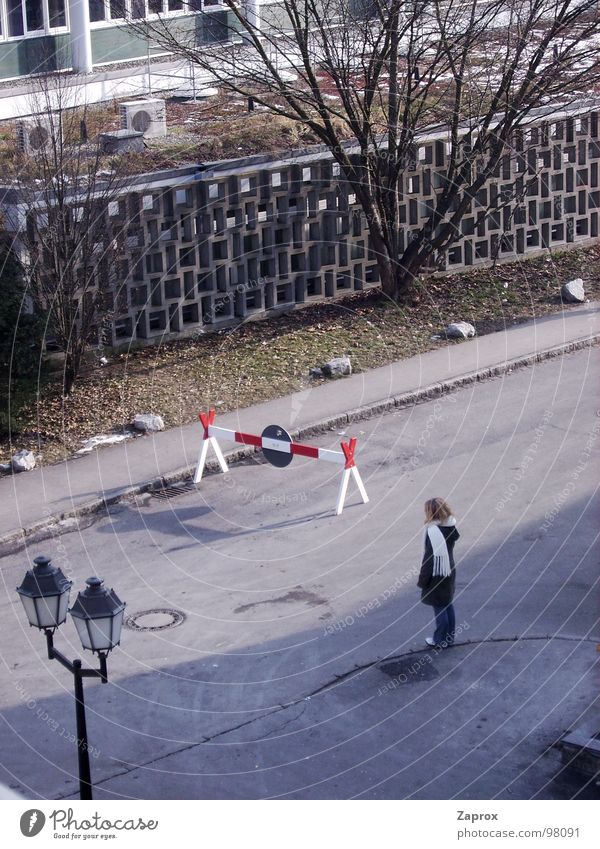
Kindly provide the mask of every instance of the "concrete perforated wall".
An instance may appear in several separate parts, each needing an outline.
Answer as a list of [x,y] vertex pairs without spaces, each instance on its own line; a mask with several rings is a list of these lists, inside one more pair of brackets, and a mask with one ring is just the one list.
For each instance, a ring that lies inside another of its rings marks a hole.
[[[261,156],[163,172],[136,178],[118,203],[112,203],[106,213],[106,229],[123,239],[123,255],[118,268],[118,283],[123,284],[114,304],[116,317],[103,331],[105,345],[128,345],[131,341],[147,343],[190,333],[215,330],[235,322],[324,299],[332,299],[379,285],[376,261],[370,248],[366,218],[329,151],[319,149],[276,160]],[[599,240],[600,184],[599,103],[566,112],[546,110],[514,137],[512,149],[476,196],[461,223],[461,238],[434,262],[437,270],[450,271],[489,264],[493,259],[512,260],[550,248],[565,248]],[[437,128],[418,138],[413,161],[404,175],[401,217],[405,242],[422,225],[444,177],[447,153],[445,128]]]

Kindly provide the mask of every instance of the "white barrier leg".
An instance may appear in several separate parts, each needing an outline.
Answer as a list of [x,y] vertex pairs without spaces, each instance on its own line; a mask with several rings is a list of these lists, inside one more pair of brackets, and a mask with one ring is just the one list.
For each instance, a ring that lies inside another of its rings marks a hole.
[[339,491],[337,503],[336,508],[336,515],[340,515],[342,512],[346,496],[350,475],[351,469],[344,469]]
[[347,492],[350,476],[352,475],[358,487],[363,503],[368,503],[369,499],[360,475],[356,467],[352,467],[349,469],[344,469],[344,470],[340,486],[336,508],[336,515],[340,515],[343,509]]
[[356,467],[352,467],[351,471],[358,488],[363,501],[363,503],[368,503],[369,499],[365,488],[358,470]]
[[228,470],[228,467],[217,441],[214,437],[208,437],[207,439],[203,439],[198,459],[197,467],[194,479],[195,484],[200,483],[205,465],[208,452],[209,444],[213,448],[221,469],[225,474]]
[[214,451],[220,466],[222,473],[228,473],[228,467],[219,445],[215,437],[211,437],[210,440]]
[[194,478],[194,485],[200,482],[203,472],[208,451],[209,443],[210,439],[203,439],[198,459],[196,471]]

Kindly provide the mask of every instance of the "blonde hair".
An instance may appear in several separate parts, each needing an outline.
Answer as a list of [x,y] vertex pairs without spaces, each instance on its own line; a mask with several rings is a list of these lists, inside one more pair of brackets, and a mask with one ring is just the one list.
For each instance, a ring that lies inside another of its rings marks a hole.
[[442,522],[448,519],[452,514],[452,510],[445,500],[439,497],[435,497],[426,501],[424,506],[425,512],[425,523],[436,522]]

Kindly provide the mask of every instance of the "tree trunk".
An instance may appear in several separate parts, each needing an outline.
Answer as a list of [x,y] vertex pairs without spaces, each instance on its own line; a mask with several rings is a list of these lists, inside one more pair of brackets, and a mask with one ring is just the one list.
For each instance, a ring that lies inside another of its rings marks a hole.
[[372,227],[369,232],[371,250],[375,257],[377,264],[383,293],[391,299],[397,301],[401,294],[398,289],[397,282],[397,273],[396,264],[391,257],[386,243],[379,232],[374,232]]
[[68,350],[65,356],[65,364],[63,374],[63,392],[64,396],[70,395],[78,373],[80,364],[80,356]]
[[414,279],[427,264],[434,251],[433,247],[430,240],[423,230],[407,246],[397,264],[396,276],[398,292],[403,294],[408,292]]

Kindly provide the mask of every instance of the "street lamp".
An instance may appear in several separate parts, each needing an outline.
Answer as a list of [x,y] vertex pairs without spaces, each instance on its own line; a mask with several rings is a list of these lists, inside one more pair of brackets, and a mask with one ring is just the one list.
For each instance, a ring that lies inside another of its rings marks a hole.
[[[50,558],[38,555],[34,560],[34,568],[27,571],[21,585],[17,589],[30,625],[44,631],[46,638],[49,659],[56,659],[74,675],[80,793],[80,799],[92,799],[92,791],[84,701],[83,677],[99,677],[104,684],[108,681],[106,660],[108,653],[119,644],[125,606],[111,589],[104,588],[102,579],[95,576],[86,580],[87,588],[79,593],[73,606],[68,610],[69,597],[72,584],[58,567],[52,566]],[[99,655],[99,669],[82,668],[81,659],[70,661],[53,645],[53,632],[66,620],[67,611],[71,614],[79,635],[83,648]]]

